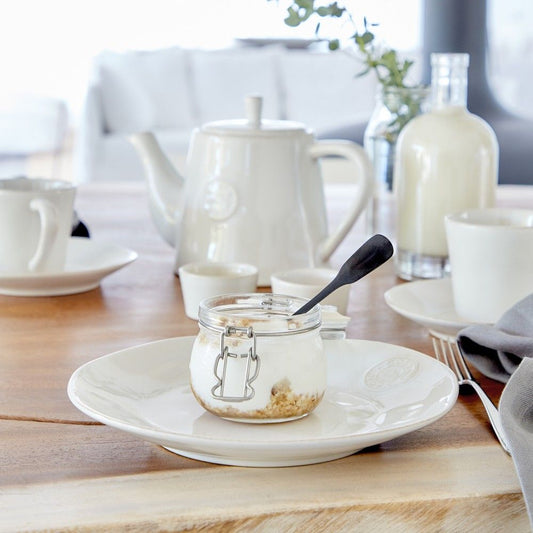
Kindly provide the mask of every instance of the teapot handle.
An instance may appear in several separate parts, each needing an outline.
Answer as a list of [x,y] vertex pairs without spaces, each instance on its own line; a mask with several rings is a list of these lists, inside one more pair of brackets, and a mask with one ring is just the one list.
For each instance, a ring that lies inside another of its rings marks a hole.
[[340,156],[353,162],[357,168],[356,177],[359,184],[356,196],[348,212],[337,228],[323,241],[319,247],[318,252],[319,259],[323,262],[327,261],[348,233],[367,204],[372,194],[373,188],[373,174],[372,165],[368,156],[361,146],[353,142],[346,140],[340,140],[330,141],[316,141],[310,148],[309,155],[314,159],[326,156]]

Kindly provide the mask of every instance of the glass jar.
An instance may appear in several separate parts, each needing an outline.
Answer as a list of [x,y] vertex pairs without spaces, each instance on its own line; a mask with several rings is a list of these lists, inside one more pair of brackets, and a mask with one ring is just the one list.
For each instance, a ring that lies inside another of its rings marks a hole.
[[192,391],[198,402],[208,411],[223,418],[235,421],[256,423],[279,422],[297,419],[307,415],[320,403],[326,388],[326,358],[320,333],[321,318],[319,305],[303,315],[291,316],[307,299],[269,294],[264,294],[230,295],[218,296],[201,301],[199,311],[199,331],[193,346],[190,362],[190,382]]
[[444,222],[445,215],[471,208],[494,206],[498,171],[498,144],[494,132],[485,121],[469,112],[466,107],[468,54],[431,54],[432,68],[431,105],[429,111],[409,122],[402,131],[397,142],[394,182],[397,216],[397,246],[395,260],[397,276],[406,280],[443,277],[449,274],[448,252]]
[[393,188],[393,171],[396,143],[399,134],[402,129],[411,119],[425,111],[429,89],[423,86],[411,87],[385,87],[381,86],[376,94],[376,104],[364,134],[364,147],[373,165],[374,171],[374,192],[366,210],[366,228],[369,235],[377,233],[389,234],[394,225],[392,192]]

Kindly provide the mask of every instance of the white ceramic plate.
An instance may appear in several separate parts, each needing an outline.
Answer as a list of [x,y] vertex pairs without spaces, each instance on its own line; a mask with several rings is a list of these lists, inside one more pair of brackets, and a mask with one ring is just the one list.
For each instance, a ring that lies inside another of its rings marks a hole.
[[328,389],[322,402],[310,415],[297,421],[275,424],[250,425],[221,419],[207,412],[196,402],[189,388],[188,363],[193,337],[181,337],[150,343],[113,353],[85,364],[72,375],[68,385],[68,394],[74,405],[93,419],[163,446],[183,456],[219,464],[268,467],[312,464],[340,458],[423,427],[442,417],[455,403],[458,391],[457,381],[449,369],[429,356],[399,346],[367,341],[345,340],[325,341],[328,360]]
[[439,335],[456,337],[458,332],[465,327],[473,324],[460,317],[456,312],[453,300],[451,278],[425,280],[403,283],[388,290],[384,295],[386,303],[397,313],[418,323]]
[[137,252],[110,244],[100,243],[89,238],[72,237],[68,244],[65,270],[57,273],[25,273],[18,275],[8,275],[0,273],[0,294],[19,296],[49,296],[73,294],[90,290],[96,288],[104,277],[134,261],[137,257]]

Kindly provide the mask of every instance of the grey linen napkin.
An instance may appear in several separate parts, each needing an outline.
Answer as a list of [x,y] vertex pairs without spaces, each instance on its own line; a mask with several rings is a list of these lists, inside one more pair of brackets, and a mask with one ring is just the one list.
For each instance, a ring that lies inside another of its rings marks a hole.
[[458,333],[458,342],[463,353],[469,362],[485,375],[500,382],[506,383],[524,358],[533,357],[533,293],[516,304],[502,316],[500,320],[493,326],[489,325],[475,325],[467,327]]
[[511,377],[502,394],[499,406],[502,424],[511,449],[511,453],[521,485],[530,521],[533,528],[533,359],[529,358],[523,360]]
[[530,521],[533,527],[533,293],[510,308],[494,326],[484,325],[474,325],[461,330],[458,335],[458,342],[466,358],[481,372],[487,376],[506,384],[499,403],[501,419],[524,495]]

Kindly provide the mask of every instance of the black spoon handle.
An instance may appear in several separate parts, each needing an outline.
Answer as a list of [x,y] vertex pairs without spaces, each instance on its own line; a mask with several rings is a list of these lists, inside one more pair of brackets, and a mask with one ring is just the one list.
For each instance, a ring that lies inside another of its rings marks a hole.
[[389,239],[380,234],[376,234],[366,241],[341,267],[336,277],[316,295],[294,313],[293,316],[306,313],[335,290],[344,285],[353,283],[379,267],[391,257],[393,253],[393,247]]
[[316,295],[296,311],[293,316],[306,313],[314,307],[318,303],[324,299],[335,290],[341,286],[345,284],[340,281],[338,274],[333,280]]

